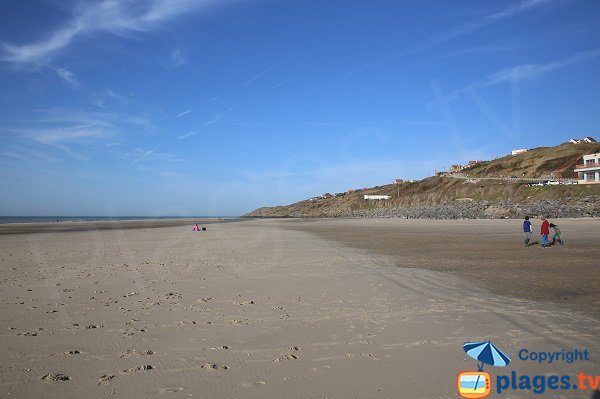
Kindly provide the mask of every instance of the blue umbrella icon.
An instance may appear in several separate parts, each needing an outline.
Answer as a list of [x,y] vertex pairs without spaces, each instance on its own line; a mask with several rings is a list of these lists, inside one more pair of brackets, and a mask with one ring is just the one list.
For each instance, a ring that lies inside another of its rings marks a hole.
[[493,366],[504,367],[510,363],[511,359],[499,349],[489,341],[483,342],[468,342],[463,345],[464,351],[471,357],[481,362],[478,366],[478,371],[483,371],[483,365],[488,364]]
[[[484,342],[468,342],[463,345],[464,351],[471,357],[482,362],[478,367],[478,371],[483,371],[483,365],[487,364],[495,366],[504,367],[510,363],[511,359],[494,345],[489,341]],[[477,387],[480,378],[479,374],[474,386]]]

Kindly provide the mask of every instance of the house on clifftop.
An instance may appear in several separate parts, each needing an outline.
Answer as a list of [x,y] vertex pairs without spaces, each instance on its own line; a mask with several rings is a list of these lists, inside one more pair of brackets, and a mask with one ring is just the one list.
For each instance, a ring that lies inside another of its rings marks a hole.
[[576,165],[575,171],[578,176],[578,184],[600,184],[600,153],[593,153],[595,154],[583,155],[583,164]]

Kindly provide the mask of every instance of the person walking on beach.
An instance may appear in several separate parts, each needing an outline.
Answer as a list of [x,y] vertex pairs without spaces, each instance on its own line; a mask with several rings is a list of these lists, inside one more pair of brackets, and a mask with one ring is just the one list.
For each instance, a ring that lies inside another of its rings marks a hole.
[[525,219],[523,223],[523,229],[525,237],[524,241],[525,245],[525,246],[529,246],[529,244],[531,237],[532,227],[529,216],[525,216]]
[[549,232],[549,224],[548,220],[544,217],[542,216],[541,218],[542,222],[541,229],[540,234],[541,232],[541,246],[545,248],[549,246],[549,238],[548,240]]
[[556,224],[550,223],[548,227],[553,228],[554,232],[553,237],[552,244],[554,244],[558,241],[561,245],[564,245],[564,243],[562,239],[561,238],[561,232],[559,228]]

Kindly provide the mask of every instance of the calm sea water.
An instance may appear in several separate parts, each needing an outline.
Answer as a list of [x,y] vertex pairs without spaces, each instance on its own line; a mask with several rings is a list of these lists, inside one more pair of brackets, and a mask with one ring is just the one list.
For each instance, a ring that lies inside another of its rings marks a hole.
[[[43,223],[69,222],[92,221],[109,221],[132,220],[183,219],[197,219],[220,218],[215,216],[207,217],[209,216],[192,216],[186,217],[164,216],[130,216],[114,217],[92,216],[68,217],[64,216],[48,216],[46,217],[0,217],[0,224],[15,223]],[[227,220],[237,219],[234,217],[220,217]]]

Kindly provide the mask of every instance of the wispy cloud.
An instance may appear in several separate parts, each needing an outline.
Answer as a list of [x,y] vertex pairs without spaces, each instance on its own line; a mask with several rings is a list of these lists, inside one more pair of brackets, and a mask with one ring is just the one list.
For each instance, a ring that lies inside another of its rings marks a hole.
[[[466,94],[472,98],[474,92],[479,89],[495,86],[504,83],[521,82],[538,79],[548,74],[570,66],[592,60],[596,58],[600,57],[600,48],[588,51],[575,53],[564,59],[543,64],[539,63],[522,64],[501,69],[491,74],[485,79],[456,90],[447,94],[443,97],[443,101],[452,101],[458,99],[462,94]],[[427,105],[431,107],[435,105],[433,102]]]
[[135,102],[131,97],[117,92],[111,89],[107,89],[102,91],[94,93],[90,95],[93,104],[99,107],[104,108],[116,104],[120,106],[124,106],[129,105]]
[[307,125],[311,127],[320,128],[328,128],[332,127],[347,126],[351,124],[348,122],[325,121],[310,121],[305,123]]
[[224,118],[226,116],[233,111],[233,107],[231,107],[226,110],[218,114],[213,118],[205,122],[205,124],[209,125],[214,124],[218,122]]
[[442,122],[426,120],[401,120],[400,123],[410,126],[439,126],[443,124]]
[[79,151],[74,149],[74,145],[79,147],[96,143],[98,139],[106,138],[111,134],[100,127],[92,125],[84,125],[80,126],[74,126],[67,128],[48,128],[21,130],[15,131],[24,137],[37,143],[56,148],[79,160],[86,161],[90,159],[84,155]]
[[249,85],[253,83],[269,73],[273,71],[273,70],[277,68],[275,66],[271,66],[269,67],[257,74],[253,76],[245,82],[245,85]]
[[61,78],[66,82],[74,86],[79,86],[79,83],[75,76],[75,74],[69,70],[65,68],[56,68],[55,71],[60,78]]
[[516,45],[484,45],[482,46],[474,46],[446,52],[438,55],[439,58],[447,58],[466,55],[480,55],[487,54],[502,53],[510,51],[515,49]]
[[90,125],[85,125],[83,126],[76,126],[69,128],[38,130],[24,131],[25,135],[38,142],[49,145],[55,145],[63,143],[80,143],[83,141],[97,138],[106,137],[107,133],[103,129]]
[[186,64],[187,62],[183,54],[179,48],[176,49],[172,51],[170,56],[171,58],[172,64],[174,67],[178,67]]
[[7,157],[23,160],[24,159],[26,159],[26,157],[20,154],[19,154],[12,152],[2,152],[4,153],[0,153],[0,155]]
[[191,113],[191,110],[186,110],[181,112],[176,115],[177,118],[180,118]]
[[123,1],[106,0],[98,2],[81,3],[70,20],[61,27],[38,41],[20,45],[4,42],[1,47],[0,60],[17,65],[26,66],[45,66],[61,51],[71,45],[79,38],[97,33],[108,33],[124,37],[137,32],[146,32],[175,17],[192,12],[206,9],[222,2],[215,0],[171,0]]
[[182,162],[186,160],[175,155],[175,154],[157,151],[156,149],[150,149],[136,148],[124,154],[124,157],[136,163],[146,162],[151,161],[158,161],[165,162],[163,161],[174,162]]
[[191,132],[184,134],[177,137],[177,139],[181,140],[195,135],[199,133],[197,132]]
[[588,51],[575,53],[563,59],[546,63],[538,63],[522,64],[510,67],[506,67],[488,75],[485,79],[471,84],[438,97],[435,101],[428,104],[428,108],[440,107],[444,104],[457,100],[463,95],[466,95],[477,102],[481,103],[480,97],[476,94],[476,90],[496,86],[503,83],[511,83],[522,82],[541,78],[546,75],[564,68],[600,57],[600,48]]
[[479,19],[471,21],[439,34],[413,46],[379,58],[371,62],[365,64],[349,72],[342,75],[339,79],[346,79],[351,77],[357,73],[369,68],[391,61],[398,58],[418,53],[429,49],[457,38],[477,31],[497,22],[517,16],[523,13],[553,2],[557,2],[559,0],[522,0],[520,2],[507,7],[499,11],[486,15]]
[[539,78],[547,74],[572,65],[588,61],[597,58],[600,54],[600,49],[597,49],[588,51],[575,53],[564,59],[544,64],[524,64],[502,69],[490,75],[486,80],[475,85],[483,87],[493,86],[502,83],[517,80],[529,80]]
[[[23,128],[23,121],[14,120],[4,126],[1,130],[13,133],[10,140],[23,146],[30,146],[34,144],[44,146],[50,149],[57,149],[77,159],[84,160],[89,158],[83,154],[97,151],[101,146],[106,148],[104,144],[119,142],[122,138],[134,133],[145,132],[151,132],[156,129],[151,120],[139,115],[130,115],[113,112],[101,112],[72,109],[54,109],[38,110],[30,112],[26,121],[27,127]],[[11,122],[16,127],[10,127]]]

